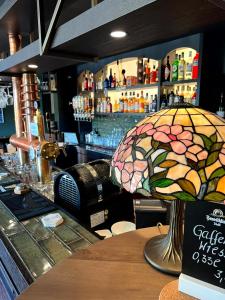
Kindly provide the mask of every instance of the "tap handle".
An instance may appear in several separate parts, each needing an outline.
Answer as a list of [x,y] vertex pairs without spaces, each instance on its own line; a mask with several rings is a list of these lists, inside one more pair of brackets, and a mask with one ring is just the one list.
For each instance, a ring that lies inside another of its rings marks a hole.
[[47,129],[50,136],[51,136],[51,130],[50,121],[51,121],[49,112],[46,112],[45,115],[47,125]]

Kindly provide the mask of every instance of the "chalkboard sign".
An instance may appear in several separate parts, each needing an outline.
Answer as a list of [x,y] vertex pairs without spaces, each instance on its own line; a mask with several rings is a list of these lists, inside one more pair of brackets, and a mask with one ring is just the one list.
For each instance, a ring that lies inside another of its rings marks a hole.
[[183,250],[182,273],[217,286],[221,288],[225,288],[225,205],[212,203],[212,202],[199,201],[194,203],[187,203],[185,214],[185,224]]

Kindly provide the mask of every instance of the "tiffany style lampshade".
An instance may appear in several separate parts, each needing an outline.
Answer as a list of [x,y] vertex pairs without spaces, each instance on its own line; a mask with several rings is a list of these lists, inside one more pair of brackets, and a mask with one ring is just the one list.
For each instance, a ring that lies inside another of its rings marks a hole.
[[181,270],[183,230],[183,219],[184,201],[225,201],[225,120],[212,113],[199,108],[184,104],[164,109],[144,119],[128,132],[120,143],[112,158],[111,177],[113,182],[131,193],[138,193],[167,201],[171,201],[170,228],[167,235],[160,235],[149,240],[145,246],[144,253],[148,262],[162,271],[173,274],[179,274]]

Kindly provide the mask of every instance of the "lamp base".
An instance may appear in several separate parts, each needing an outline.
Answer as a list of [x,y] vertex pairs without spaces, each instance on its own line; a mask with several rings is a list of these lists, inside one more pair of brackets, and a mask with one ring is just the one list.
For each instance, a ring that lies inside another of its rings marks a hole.
[[181,272],[181,259],[179,254],[175,251],[170,252],[169,249],[170,251],[171,246],[168,240],[168,235],[158,235],[149,240],[146,244],[144,250],[144,255],[146,259],[152,266],[161,271],[169,274],[176,275],[178,276]]

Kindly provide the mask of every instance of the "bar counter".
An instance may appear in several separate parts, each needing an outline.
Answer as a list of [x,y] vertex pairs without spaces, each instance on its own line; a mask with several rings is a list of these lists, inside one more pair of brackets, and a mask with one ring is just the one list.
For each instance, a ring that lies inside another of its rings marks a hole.
[[[59,207],[53,210],[54,213],[59,212],[64,220],[63,224],[54,228],[45,228],[41,222],[41,218],[48,213],[35,216],[21,221],[20,222],[1,200],[1,196],[11,191],[17,181],[11,174],[7,179],[0,180],[0,187],[2,184],[7,191],[6,193],[0,192],[0,251],[1,255],[0,266],[0,298],[5,300],[14,299],[26,288],[40,276],[47,272],[54,266],[64,259],[80,249],[87,248],[99,239],[83,227],[75,219],[63,211]],[[39,197],[43,197],[32,189],[31,192]],[[10,196],[6,201],[11,201]],[[46,201],[50,201],[43,196]]]
[[[157,300],[162,289],[165,285],[176,278],[158,271],[151,266],[145,261],[143,252],[144,246],[148,239],[160,233],[157,227],[151,227],[130,232],[100,241],[89,247],[74,254],[56,266],[46,274],[40,277],[26,290],[18,298],[18,300],[60,300],[65,299],[70,300],[74,299],[79,300],[85,300],[89,299],[94,300],[121,300],[127,299],[132,300],[141,300],[148,299]],[[163,231],[167,231],[166,226]]]

